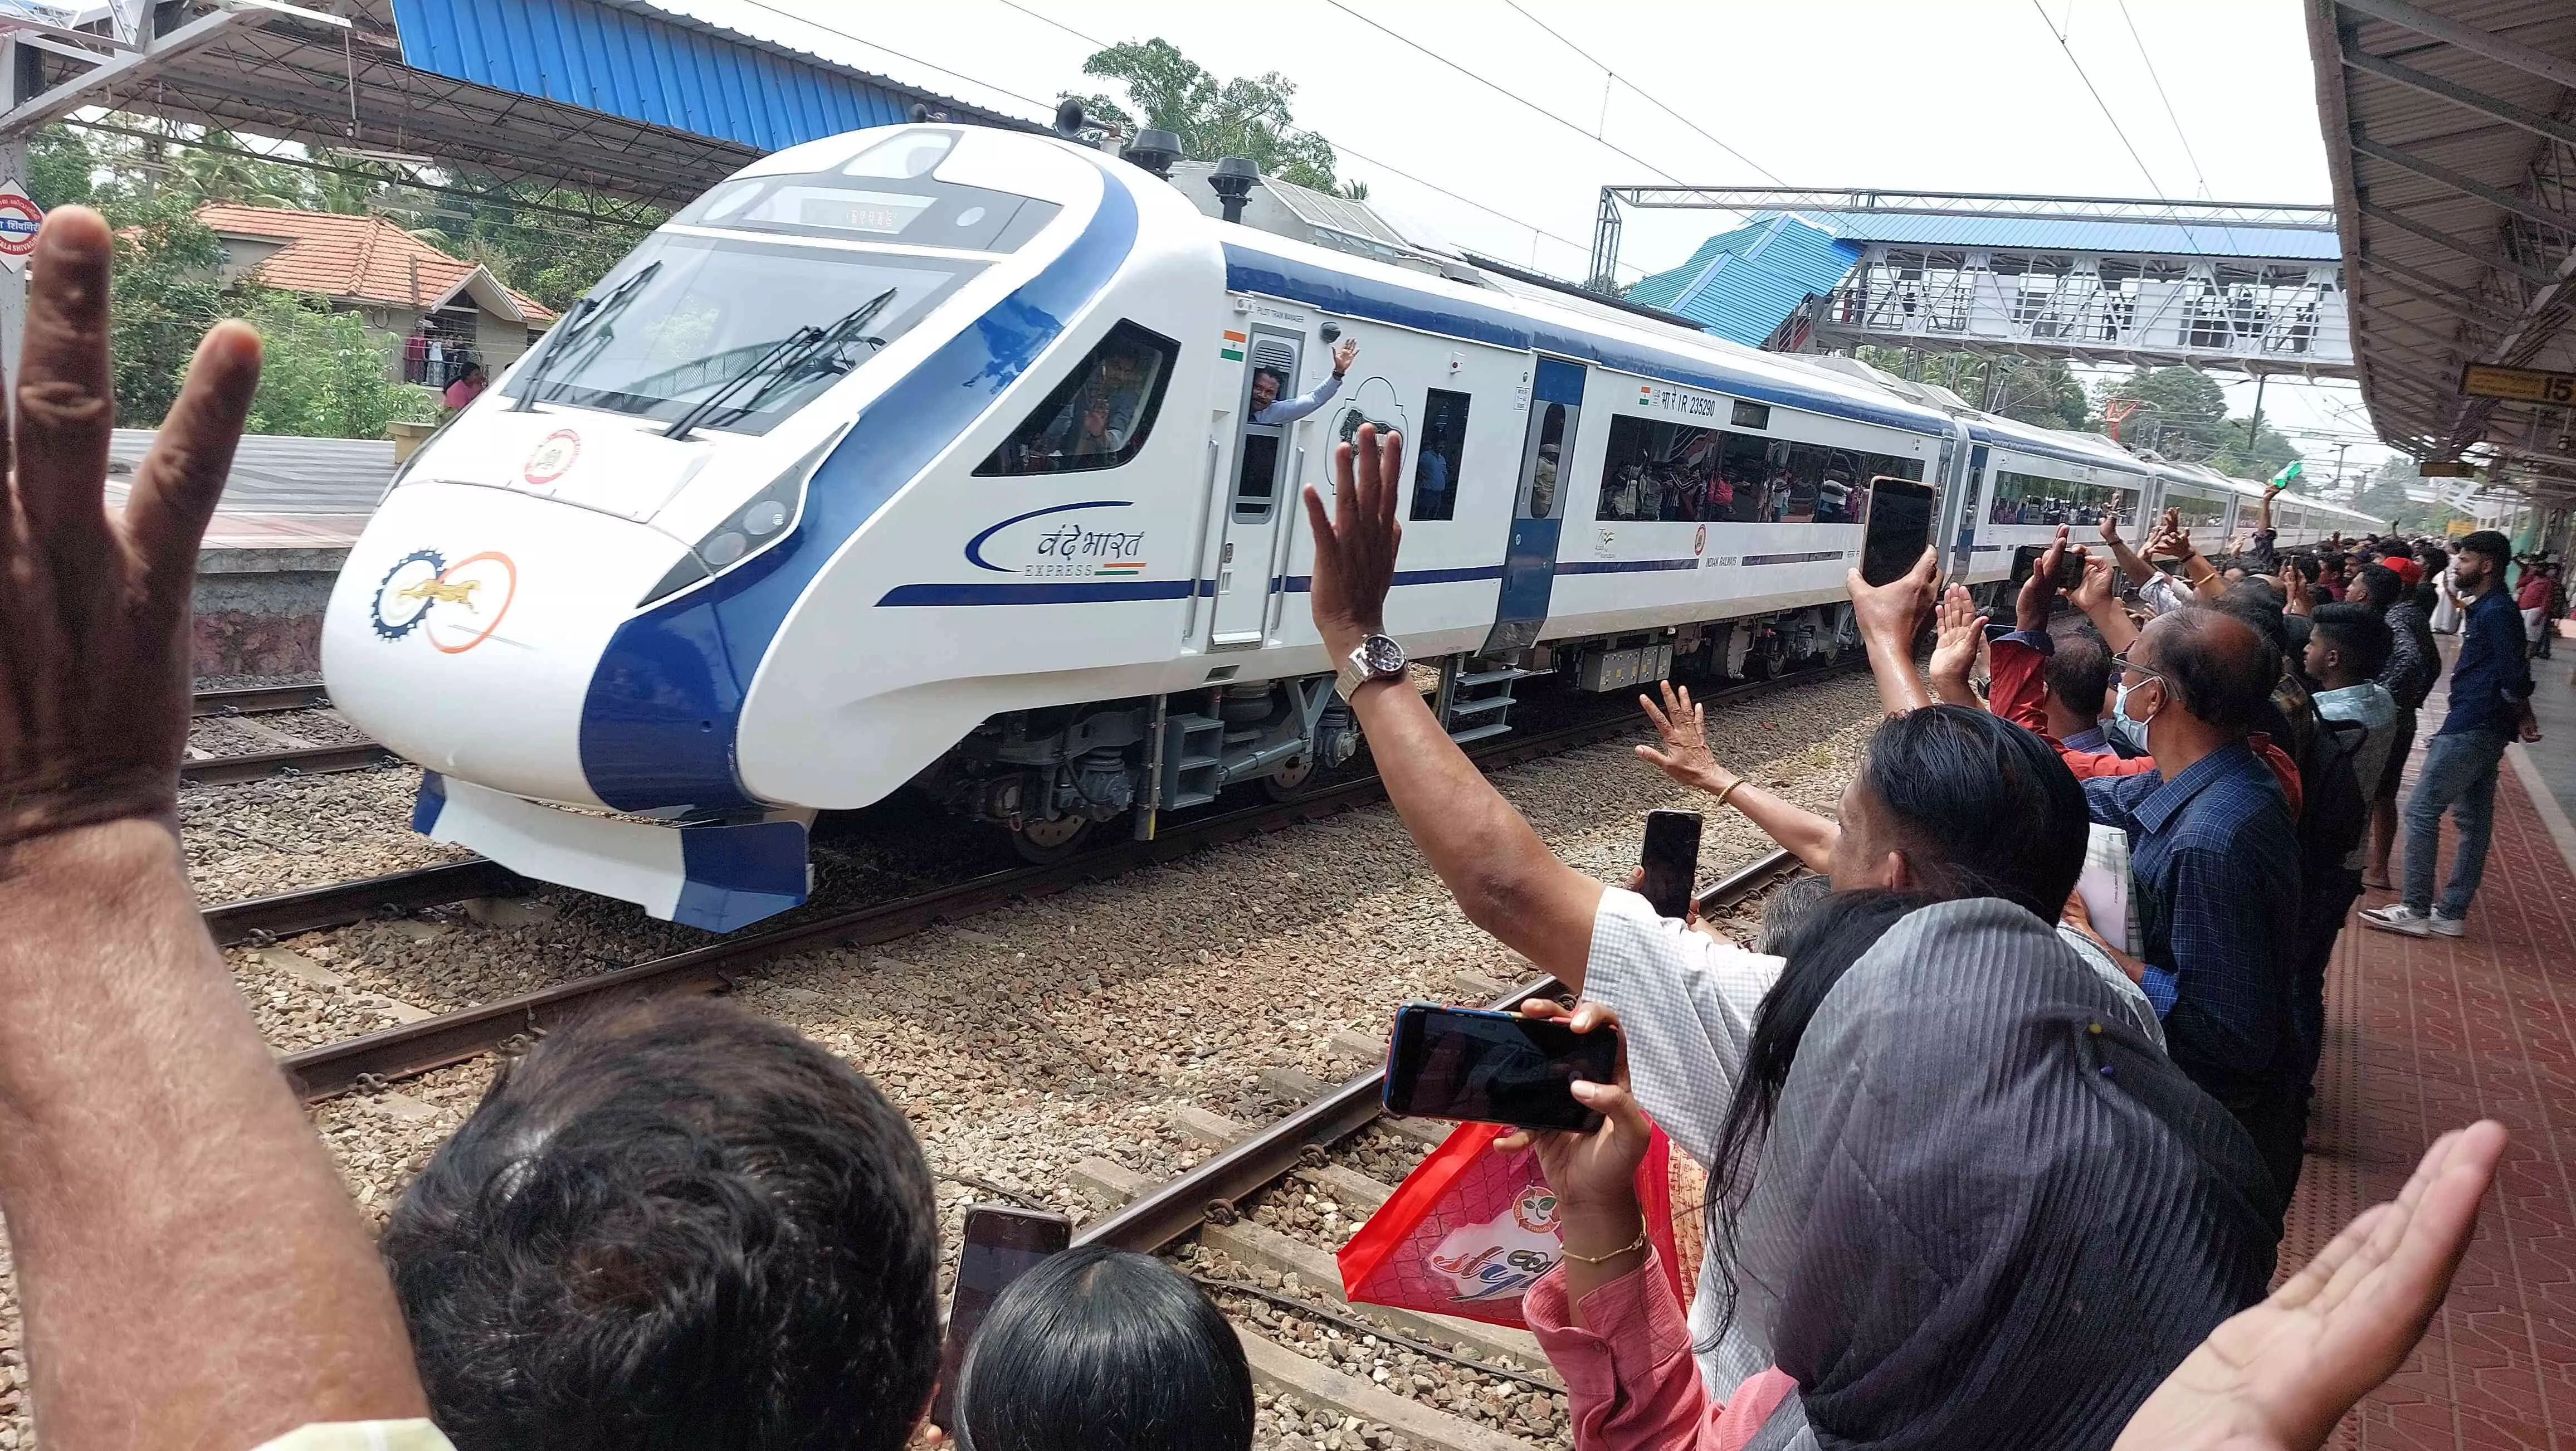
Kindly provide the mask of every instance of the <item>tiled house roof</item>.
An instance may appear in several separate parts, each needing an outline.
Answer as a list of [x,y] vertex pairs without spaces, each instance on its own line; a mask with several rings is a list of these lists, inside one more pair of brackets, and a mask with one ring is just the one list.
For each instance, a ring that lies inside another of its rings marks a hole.
[[500,284],[487,268],[440,251],[381,217],[213,203],[198,210],[199,221],[218,234],[273,239],[286,243],[282,249],[258,263],[253,273],[263,285],[355,303],[428,310],[470,291],[489,310],[506,317],[515,308],[520,320],[541,326],[555,321],[555,313],[534,299]]

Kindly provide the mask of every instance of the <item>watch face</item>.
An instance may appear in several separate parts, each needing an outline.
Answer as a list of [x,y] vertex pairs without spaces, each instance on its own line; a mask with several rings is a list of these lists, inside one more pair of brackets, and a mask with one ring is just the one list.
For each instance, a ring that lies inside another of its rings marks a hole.
[[1359,653],[1368,672],[1374,675],[1392,674],[1403,670],[1407,664],[1407,658],[1401,646],[1391,638],[1381,635],[1372,635],[1364,638],[1359,647]]

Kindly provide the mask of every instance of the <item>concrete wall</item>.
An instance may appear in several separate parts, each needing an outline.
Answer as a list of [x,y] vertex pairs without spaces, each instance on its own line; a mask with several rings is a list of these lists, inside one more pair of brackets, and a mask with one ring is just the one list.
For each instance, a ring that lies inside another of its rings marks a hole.
[[194,596],[194,673],[198,675],[306,675],[319,671],[321,626],[331,592],[348,552],[345,547],[310,548],[208,549],[200,552]]

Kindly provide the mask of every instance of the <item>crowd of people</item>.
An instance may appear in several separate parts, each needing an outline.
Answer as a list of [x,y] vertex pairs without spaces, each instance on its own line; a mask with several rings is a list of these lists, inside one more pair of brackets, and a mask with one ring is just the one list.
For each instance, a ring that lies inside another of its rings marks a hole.
[[[2313,1447],[2420,1339],[2466,1249],[2505,1135],[2485,1122],[2439,1139],[2408,1184],[2267,1297],[2287,1188],[2276,1155],[2300,1048],[2295,978],[2310,858],[2341,844],[2301,835],[2322,793],[2283,702],[2338,720],[2321,702],[2367,684],[2381,617],[2315,609],[2300,682],[2283,664],[2284,610],[2223,586],[2175,606],[2060,669],[2044,590],[2024,593],[2013,633],[1991,644],[1961,595],[1935,601],[1928,564],[1893,587],[1854,590],[1857,619],[1890,710],[1834,820],[1802,812],[1716,763],[1685,695],[1661,705],[1655,763],[1752,816],[1823,875],[1774,909],[1760,953],[1722,942],[1557,862],[1399,677],[1352,692],[1397,812],[1470,919],[1580,991],[1576,1028],[1623,1027],[1625,1081],[1582,1087],[1604,1127],[1535,1144],[1559,1197],[1565,1258],[1527,1300],[1586,1447]],[[176,778],[186,736],[192,564],[257,386],[259,340],[237,322],[209,333],[119,515],[103,505],[111,427],[108,228],[93,212],[63,207],[35,240],[0,546],[0,1202],[14,1255],[29,1392],[47,1451],[140,1447],[509,1451],[888,1451],[919,1438],[938,1372],[940,1227],[929,1169],[902,1113],[848,1064],[795,1032],[707,1000],[637,1003],[555,1032],[507,1065],[371,1238],[205,931],[178,846]],[[1244,1451],[1255,1434],[1251,1374],[1233,1330],[1185,1276],[1155,1259],[1086,1247],[1054,1258],[1001,1295],[964,1358],[947,1438],[982,1451]],[[1378,628],[1396,553],[1401,441],[1366,428],[1336,452],[1333,508],[1309,492],[1315,622],[1338,655]],[[1633,1188],[1648,1113],[1711,1174],[1709,1253],[1688,1321],[1651,1261]],[[2073,909],[2096,823],[2133,837],[2139,931]],[[2115,669],[2117,705],[2154,764],[2076,747]],[[1912,661],[1914,638],[1938,610],[1933,703]],[[2470,567],[2472,640],[2484,640],[2494,579]],[[1994,686],[1979,702],[1971,675],[1984,645]],[[2237,898],[2273,893],[2258,922]]]

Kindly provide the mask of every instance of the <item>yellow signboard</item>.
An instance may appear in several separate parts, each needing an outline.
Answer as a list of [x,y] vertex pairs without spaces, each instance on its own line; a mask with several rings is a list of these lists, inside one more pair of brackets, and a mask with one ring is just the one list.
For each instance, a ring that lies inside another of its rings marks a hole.
[[2446,523],[2446,533],[2449,537],[2456,538],[2464,537],[2475,530],[2477,526],[2473,520],[2456,518]]
[[2466,396],[2495,398],[2516,401],[2561,405],[2576,403],[2576,374],[2546,372],[2537,370],[2470,364],[2463,367],[2459,390]]

